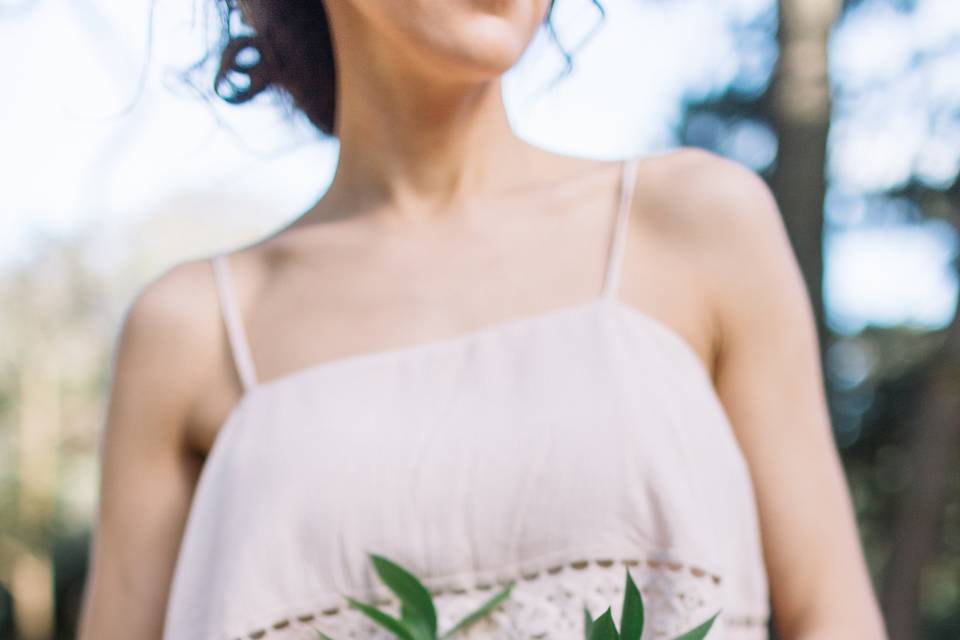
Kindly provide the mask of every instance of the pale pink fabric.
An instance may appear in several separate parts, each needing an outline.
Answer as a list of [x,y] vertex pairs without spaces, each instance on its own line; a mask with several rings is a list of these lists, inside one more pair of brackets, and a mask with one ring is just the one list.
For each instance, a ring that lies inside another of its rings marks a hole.
[[414,571],[436,594],[441,633],[509,580],[518,580],[509,599],[460,638],[581,640],[584,604],[596,618],[609,605],[619,617],[626,568],[642,590],[648,614],[644,640],[684,632],[722,608],[709,638],[767,639],[768,593],[753,490],[747,466],[706,370],[692,348],[672,328],[616,298],[636,157],[626,160],[604,288],[593,300],[430,342],[323,362],[259,384],[231,288],[226,257],[212,258],[228,335],[246,392],[224,423],[199,478],[179,554],[166,613],[165,640],[308,639],[319,629],[336,639],[393,637],[344,604],[343,593],[371,602],[380,597],[386,611],[399,609],[374,573],[366,552],[381,553]]

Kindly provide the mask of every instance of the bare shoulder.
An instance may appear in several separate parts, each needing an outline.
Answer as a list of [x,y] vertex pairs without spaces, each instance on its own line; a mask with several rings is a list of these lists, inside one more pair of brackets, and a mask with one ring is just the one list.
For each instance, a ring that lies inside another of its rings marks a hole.
[[802,281],[775,198],[762,176],[743,164],[707,150],[691,147],[682,147],[643,158],[638,162],[632,214],[632,241],[639,247],[629,268],[638,270],[632,281],[647,284],[636,286],[636,299],[656,299],[664,312],[663,318],[699,352],[716,383],[724,350],[747,308],[754,315],[763,303],[772,301],[773,292],[791,299],[779,303],[795,309],[805,303],[798,287]]
[[[755,388],[755,377],[765,366],[757,352],[771,354],[776,348],[789,350],[779,360],[794,363],[802,359],[815,364],[817,338],[812,304],[776,198],[762,177],[746,166],[705,150],[683,149],[654,160],[643,177],[651,186],[647,196],[662,206],[649,206],[637,215],[646,214],[653,225],[664,231],[657,236],[673,238],[667,245],[689,266],[691,287],[696,287],[705,305],[704,313],[712,319],[715,367],[714,381],[727,405],[734,406],[739,390]],[[734,425],[746,441],[749,427]],[[819,375],[811,363],[810,379]]]
[[216,293],[212,284],[212,273],[208,258],[195,258],[169,266],[138,289],[124,315],[122,333],[123,339],[135,342],[142,349],[159,350],[177,343],[189,348],[203,344],[213,323],[209,322],[209,311],[215,311],[217,306]]
[[114,403],[148,391],[152,397],[178,418],[169,424],[185,424],[190,421],[199,390],[209,383],[219,350],[219,309],[209,259],[195,258],[172,265],[139,288],[125,311],[116,345],[113,387]]
[[719,304],[736,298],[744,279],[753,280],[758,286],[782,284],[800,274],[782,216],[774,195],[762,176],[738,162],[703,149],[686,147],[650,160],[649,166],[639,168],[638,178],[648,189],[637,189],[648,202],[636,204],[638,214],[649,217],[648,223],[655,226],[674,241],[674,245],[697,267],[699,277],[710,286],[709,292]]
[[[678,157],[672,175],[677,194],[676,215],[709,263],[704,274],[710,284],[715,303],[721,312],[729,334],[745,318],[753,323],[758,311],[780,309],[797,322],[809,322],[812,311],[800,267],[775,196],[763,178],[746,166],[708,151],[690,150]],[[763,316],[774,322],[772,312]]]
[[124,320],[124,325],[136,329],[151,329],[162,328],[179,332],[186,331],[189,335],[197,314],[187,313],[191,304],[208,304],[215,302],[212,295],[209,258],[195,258],[171,265],[140,287],[136,293],[127,309]]
[[781,226],[781,219],[772,193],[762,176],[743,164],[710,151],[693,147],[683,147],[661,155],[654,156],[639,163],[637,183],[648,187],[637,191],[653,201],[648,209],[655,218],[651,221],[667,229],[681,231],[683,236],[693,242],[711,241],[715,247],[722,247],[725,243],[751,239],[756,232],[777,235],[777,228]]

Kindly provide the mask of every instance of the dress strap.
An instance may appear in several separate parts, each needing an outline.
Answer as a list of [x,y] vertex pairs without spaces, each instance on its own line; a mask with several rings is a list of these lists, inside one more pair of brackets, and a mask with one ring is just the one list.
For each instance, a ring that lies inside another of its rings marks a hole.
[[222,316],[236,369],[245,392],[249,391],[258,383],[253,361],[242,319],[232,285],[229,264],[227,256],[223,254],[216,254],[211,259]]
[[619,284],[621,267],[627,235],[626,231],[629,218],[637,172],[636,167],[639,160],[639,156],[632,156],[621,162],[620,197],[619,206],[616,214],[615,225],[608,255],[608,260],[602,298],[611,299],[616,295]]

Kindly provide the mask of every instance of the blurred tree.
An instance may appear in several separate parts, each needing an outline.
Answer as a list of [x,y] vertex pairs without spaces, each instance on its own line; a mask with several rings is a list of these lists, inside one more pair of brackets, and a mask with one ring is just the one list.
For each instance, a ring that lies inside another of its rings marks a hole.
[[[863,382],[834,389],[835,408],[849,411],[838,419],[860,422],[844,455],[859,494],[864,530],[882,581],[879,598],[893,639],[960,638],[960,543],[947,537],[948,515],[960,509],[956,468],[960,462],[960,321],[955,312],[942,329],[920,331],[903,327],[875,328],[845,342],[881,355]],[[846,2],[845,15],[851,23],[885,25],[894,56],[866,71],[838,73],[834,84],[835,121],[843,126],[833,146],[862,146],[851,155],[862,157],[861,168],[873,161],[861,140],[889,137],[888,131],[911,132],[916,139],[903,142],[898,153],[909,161],[889,157],[887,165],[904,168],[879,178],[837,171],[837,179],[848,192],[856,193],[868,215],[861,224],[881,224],[869,216],[886,217],[894,210],[906,225],[939,218],[955,237],[960,225],[958,212],[957,145],[949,146],[960,126],[960,92],[947,89],[948,61],[960,62],[960,6],[939,0],[859,0]],[[928,37],[907,40],[913,18],[916,23]]]
[[828,345],[823,298],[823,216],[826,187],[826,169],[827,140],[831,108],[827,70],[828,36],[839,11],[839,0],[779,0],[779,33],[780,55],[766,107],[779,141],[777,159],[771,178],[771,186],[776,196],[814,307],[821,349],[825,352]]
[[[942,329],[920,332],[901,327],[871,329],[860,336],[880,358],[862,383],[834,389],[835,407],[850,410],[837,421],[859,422],[845,455],[851,475],[857,481],[865,533],[882,580],[880,599],[891,638],[957,638],[960,634],[960,549],[947,543],[945,515],[960,507],[956,469],[960,460],[960,324],[955,312]],[[846,2],[845,17],[851,25],[878,25],[866,36],[874,41],[887,36],[892,54],[881,64],[856,71],[846,59],[840,61],[834,84],[835,118],[840,133],[833,144],[839,157],[860,157],[859,168],[845,170],[839,161],[834,180],[868,213],[860,224],[877,225],[893,214],[905,224],[918,224],[939,218],[955,237],[960,224],[957,205],[957,145],[949,146],[960,126],[960,95],[945,82],[947,60],[960,61],[960,8],[943,1],[858,0]],[[877,155],[872,149],[891,149],[890,135],[901,135],[897,152],[886,159],[889,173],[871,177],[865,169]],[[851,58],[862,57],[856,33],[841,43]],[[912,25],[927,37],[906,39]]]
[[72,639],[89,549],[89,526],[94,516],[100,429],[115,334],[128,304],[142,284],[171,264],[259,237],[265,232],[264,207],[241,197],[180,193],[159,204],[142,219],[109,227],[91,226],[74,236],[37,238],[35,254],[27,263],[0,271],[0,336],[16,336],[16,340],[0,340],[0,446],[0,469],[0,585],[9,585],[11,614],[0,609],[0,627],[17,625],[17,640]]
[[[908,410],[900,413],[902,438],[908,452],[905,458],[905,476],[893,518],[890,555],[883,573],[882,603],[892,638],[915,638],[923,627],[921,609],[924,599],[937,597],[932,594],[924,595],[923,580],[940,552],[947,566],[953,565],[952,579],[960,584],[958,550],[941,548],[945,514],[949,503],[957,504],[959,499],[955,480],[960,463],[960,319],[956,312],[943,330],[937,332],[938,346],[920,366],[906,375],[910,390]],[[915,201],[924,203],[923,210],[932,216],[940,215],[960,229],[960,218],[955,198],[960,180],[943,192],[932,190],[913,179],[906,187],[893,191],[894,196],[908,195]],[[951,625],[954,633],[960,632],[960,616],[955,608]]]

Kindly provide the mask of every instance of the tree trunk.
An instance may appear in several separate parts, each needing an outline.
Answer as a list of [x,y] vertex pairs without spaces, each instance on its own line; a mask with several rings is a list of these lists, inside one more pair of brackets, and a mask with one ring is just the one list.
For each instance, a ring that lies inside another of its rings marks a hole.
[[826,347],[827,336],[822,292],[823,266],[823,210],[826,187],[826,144],[830,118],[830,100],[827,73],[827,38],[838,13],[840,4],[838,0],[779,0],[780,24],[779,33],[780,55],[767,104],[770,121],[778,135],[779,145],[776,167],[771,178],[771,187],[777,199],[813,304],[822,354]]
[[936,359],[924,372],[910,426],[913,434],[908,472],[907,489],[899,504],[894,528],[892,552],[885,569],[881,600],[891,640],[911,640],[919,637],[921,582],[922,570],[936,554],[940,519],[947,501],[949,480],[960,466],[960,319],[956,315],[949,328],[946,343]]

